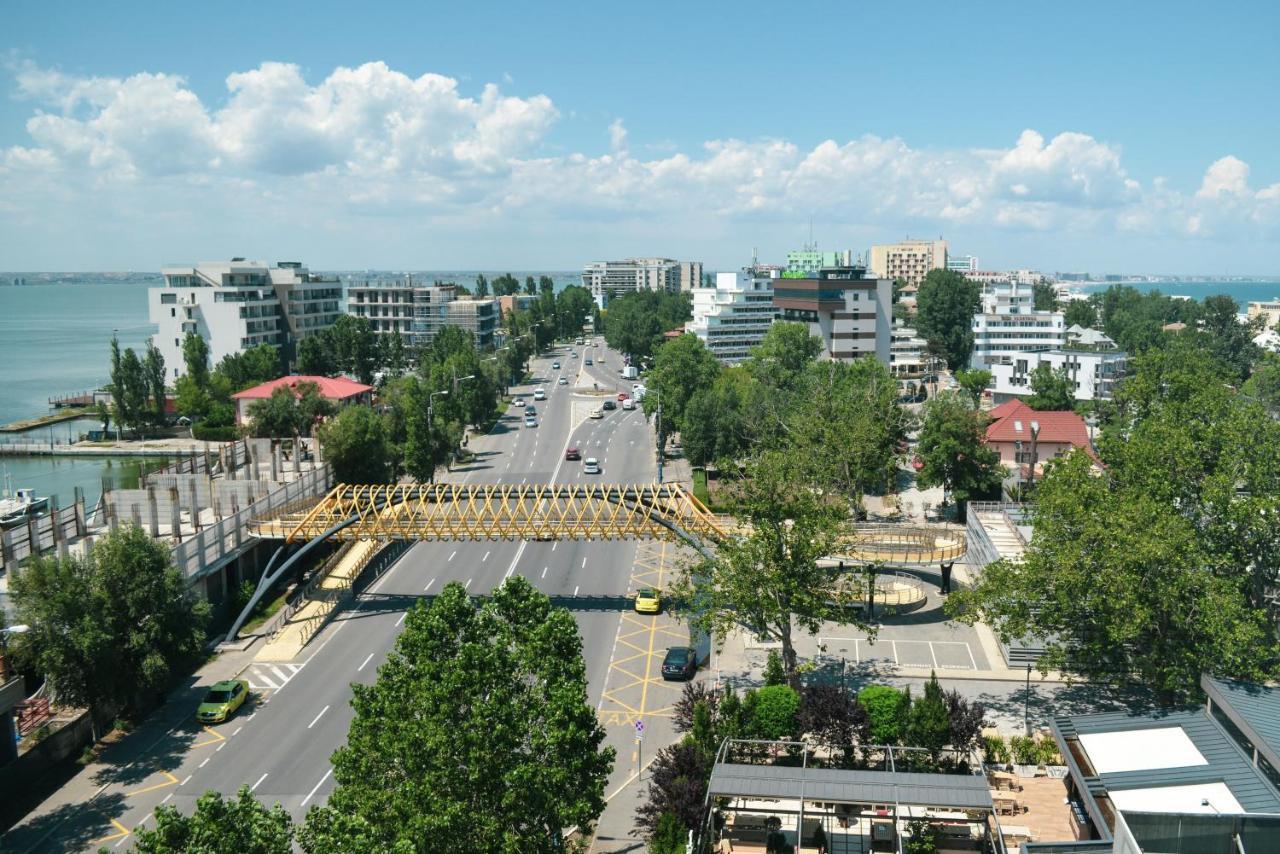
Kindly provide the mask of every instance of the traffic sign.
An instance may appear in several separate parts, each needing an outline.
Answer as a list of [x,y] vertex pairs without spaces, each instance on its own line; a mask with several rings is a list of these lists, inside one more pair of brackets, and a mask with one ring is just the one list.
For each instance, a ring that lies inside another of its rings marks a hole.
[[635,724],[636,736],[636,740],[642,740],[646,726],[642,720],[636,720]]

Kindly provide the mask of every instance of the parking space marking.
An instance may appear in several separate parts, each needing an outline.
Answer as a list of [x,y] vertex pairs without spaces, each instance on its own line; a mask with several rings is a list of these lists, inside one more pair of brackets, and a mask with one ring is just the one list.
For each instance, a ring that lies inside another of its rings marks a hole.
[[978,670],[971,643],[963,641],[935,641],[879,638],[874,642],[865,637],[818,637],[819,644],[824,647],[828,656],[852,652],[856,663],[872,661],[888,661],[891,657],[895,666],[916,667],[931,667],[936,670]]

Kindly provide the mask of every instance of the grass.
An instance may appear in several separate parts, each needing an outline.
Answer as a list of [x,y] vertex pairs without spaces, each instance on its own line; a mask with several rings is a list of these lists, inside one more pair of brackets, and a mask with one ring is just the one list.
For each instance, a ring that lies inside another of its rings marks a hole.
[[285,592],[269,601],[265,599],[260,601],[242,627],[241,634],[247,634],[252,633],[280,610],[284,606],[286,599]]
[[694,496],[710,509],[714,511],[715,507],[710,495],[707,480],[707,474],[705,469],[701,468],[694,468],[692,471],[692,478],[693,492]]

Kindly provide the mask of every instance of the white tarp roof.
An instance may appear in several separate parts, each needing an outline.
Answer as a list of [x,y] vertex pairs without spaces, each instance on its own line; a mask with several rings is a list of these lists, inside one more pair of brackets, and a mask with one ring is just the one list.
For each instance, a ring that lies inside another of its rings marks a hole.
[[1162,813],[1235,813],[1242,814],[1246,811],[1223,782],[1109,791],[1109,796],[1116,807],[1122,811]]
[[1209,763],[1180,726],[1096,733],[1081,733],[1079,738],[1096,773],[1100,774],[1206,765]]

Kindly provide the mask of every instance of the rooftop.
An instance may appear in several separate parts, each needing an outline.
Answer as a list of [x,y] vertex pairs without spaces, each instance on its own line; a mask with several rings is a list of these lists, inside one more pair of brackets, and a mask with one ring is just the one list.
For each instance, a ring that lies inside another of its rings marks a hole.
[[372,386],[366,385],[344,377],[331,378],[322,376],[291,375],[249,388],[232,395],[232,399],[268,399],[277,388],[286,387],[296,390],[300,383],[313,383],[319,387],[321,396],[331,400],[344,400],[373,390]]
[[895,803],[944,809],[993,810],[993,803],[986,779],[979,775],[970,775],[756,765],[751,764],[717,763],[713,770],[708,791],[713,796],[771,799],[801,799],[826,803],[871,804]]
[[1223,713],[1240,730],[1259,753],[1275,768],[1280,768],[1280,686],[1250,683],[1226,679],[1218,679],[1207,675],[1202,677],[1201,684],[1213,705]]
[[1044,443],[1063,443],[1091,450],[1088,427],[1082,418],[1074,412],[1064,411],[1036,411],[1020,400],[1015,399],[997,406],[988,413],[992,420],[987,429],[986,442],[997,442],[1032,441],[1033,424],[1038,425],[1038,441]]

